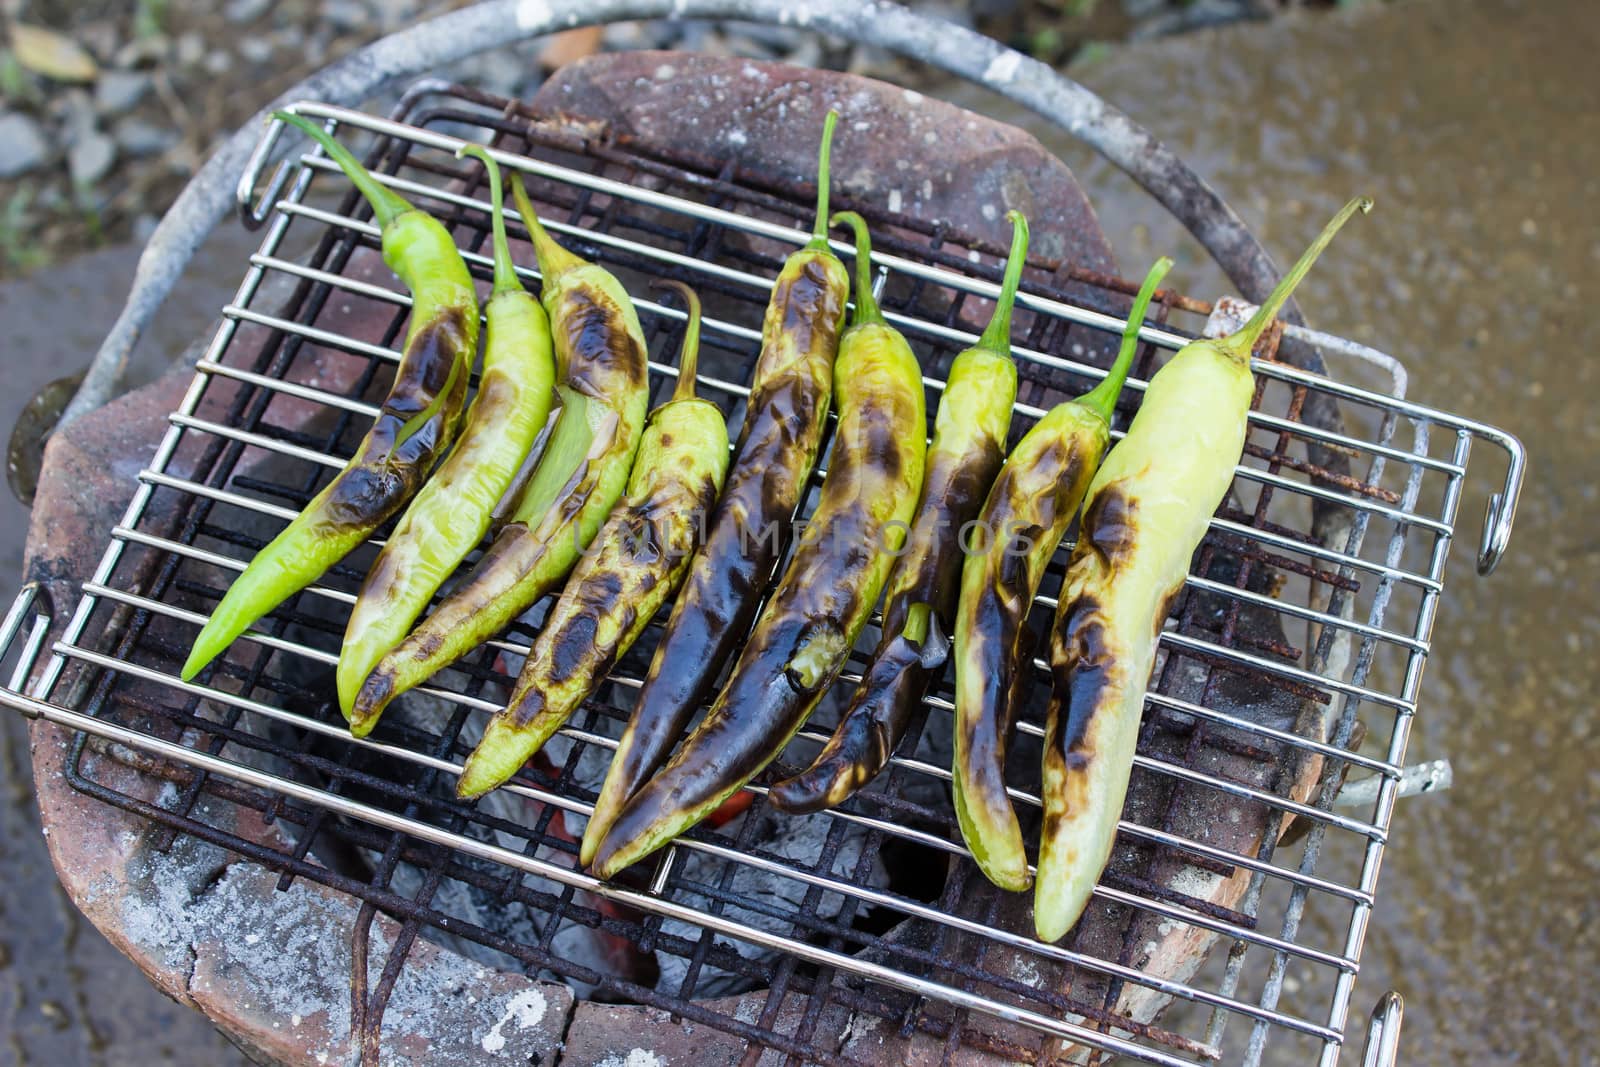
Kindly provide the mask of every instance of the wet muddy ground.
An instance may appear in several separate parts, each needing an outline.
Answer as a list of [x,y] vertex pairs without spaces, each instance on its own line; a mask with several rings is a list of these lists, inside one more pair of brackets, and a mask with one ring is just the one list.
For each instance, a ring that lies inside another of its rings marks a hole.
[[[1593,739],[1600,730],[1600,422],[1596,272],[1600,272],[1600,79],[1587,75],[1600,52],[1600,11],[1583,1],[1421,0],[1376,4],[1321,18],[1296,17],[1126,48],[1072,73],[1153,129],[1223,193],[1284,263],[1350,194],[1370,193],[1378,208],[1349,226],[1299,294],[1313,324],[1372,344],[1406,361],[1413,398],[1499,425],[1523,437],[1532,461],[1510,553],[1492,577],[1478,579],[1471,562],[1485,493],[1502,473],[1492,449],[1479,448],[1446,581],[1408,758],[1450,757],[1456,776],[1450,793],[1400,803],[1353,1009],[1364,1013],[1386,987],[1403,990],[1407,1003],[1401,1062],[1411,1065],[1592,1063],[1600,954],[1600,769]],[[1136,276],[1156,254],[1179,251],[1173,282],[1198,295],[1221,291],[1222,277],[1137,188],[1075,145],[1054,142],[1088,188],[1127,273]],[[1045,136],[1036,120],[1012,116]]]
[[[1592,314],[1600,250],[1600,78],[1586,76],[1600,52],[1600,14],[1581,0],[1398,0],[1333,15],[1295,17],[1113,50],[1073,73],[1154,129],[1222,191],[1279,258],[1287,259],[1350,193],[1372,193],[1379,209],[1350,227],[1301,295],[1314,324],[1370,342],[1407,362],[1414,398],[1493,422],[1524,437],[1532,466],[1511,552],[1495,576],[1477,579],[1470,558],[1485,489],[1499,474],[1489,450],[1480,448],[1439,616],[1410,758],[1452,758],[1457,784],[1449,794],[1401,803],[1357,991],[1358,1013],[1390,986],[1408,997],[1402,1063],[1588,1063],[1600,945],[1595,884],[1600,862],[1600,771],[1593,756],[1600,678],[1600,489],[1600,424],[1594,417],[1600,328]],[[0,774],[7,796],[0,822],[0,1032],[0,1062],[96,1063],[124,1041],[161,1052],[148,1062],[227,1063],[231,1051],[197,1019],[151,992],[55,891],[30,807],[20,723],[0,722]],[[33,389],[82,361],[108,326],[134,261],[131,251],[113,249],[0,288],[10,354],[0,405],[1,429]],[[1078,169],[1129,274],[1163,251],[1181,256],[1175,282],[1200,295],[1224,290],[1222,278],[1136,188],[1072,144],[1053,143]],[[151,362],[197,335],[226,296],[249,244],[235,226],[215,240],[184,301],[142,351]],[[7,496],[0,500],[0,566],[17,573],[25,515]],[[951,93],[970,105],[1009,116],[992,98]]]

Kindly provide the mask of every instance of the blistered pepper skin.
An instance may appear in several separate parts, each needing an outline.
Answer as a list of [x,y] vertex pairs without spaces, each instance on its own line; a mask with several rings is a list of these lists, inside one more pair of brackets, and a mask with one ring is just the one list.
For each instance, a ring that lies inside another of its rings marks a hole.
[[460,797],[475,797],[507,780],[563,725],[633,643],[679,585],[697,546],[705,518],[716,504],[730,456],[725,415],[715,404],[694,397],[699,311],[698,300],[682,286],[691,308],[676,394],[649,417],[626,492],[572,574],[534,642],[507,707],[492,719],[457,784]]
[[251,625],[310,583],[363,542],[416,494],[434,463],[454,439],[476,350],[479,316],[474,284],[450,234],[441,224],[377,182],[319,126],[281,112],[276,116],[315,137],[371,201],[380,224],[383,258],[412,294],[413,306],[396,378],[373,424],[347,465],[253,560],[231,586],[196,639],[180,675],[190,680]]
[[1118,356],[1105,380],[1087,395],[1052,407],[1024,436],[1005,463],[985,503],[982,526],[992,540],[982,550],[969,555],[964,563],[955,631],[955,727],[951,796],[964,840],[983,873],[999,887],[1019,892],[1032,884],[1021,828],[1006,790],[1005,769],[1007,746],[1035,644],[1026,622],[1047,565],[1076,516],[1109,441],[1111,414],[1137,349],[1138,329],[1158,283],[1173,263],[1162,258],[1149,272],[1131,308]]
[[694,714],[715,695],[715,683],[750,631],[789,538],[790,528],[816,464],[834,386],[835,364],[849,291],[849,275],[827,243],[828,154],[835,117],[831,112],[824,126],[818,176],[818,229],[812,241],[789,256],[777,276],[763,319],[762,339],[741,428],[722,495],[667,622],[584,835],[580,859],[587,865],[601,834],[629,797],[662,766]]
[[623,491],[643,430],[648,401],[646,344],[632,301],[612,273],[564,250],[544,233],[519,180],[511,186],[525,223],[530,227],[543,275],[540,299],[550,319],[562,407],[544,452],[511,521],[502,530],[466,579],[403,641],[377,664],[358,692],[352,712],[352,727],[358,729],[377,718],[391,701],[482,644],[564,580]]
[[[843,667],[878,598],[915,509],[924,473],[926,420],[920,366],[902,335],[882,322],[867,286],[857,283],[856,322],[842,338],[837,366],[838,427],[818,503],[771,600],[766,605],[727,682],[705,717],[668,764],[627,802],[599,839],[591,866],[599,877],[611,877],[702,820],[766,766],[790,740]],[[869,251],[864,220],[846,213],[857,227],[858,278],[866,279]]]
[[808,768],[796,776],[774,784],[769,795],[775,806],[793,813],[807,813],[838,805],[877,775],[888,762],[923,704],[929,687],[945,666],[961,571],[963,542],[972,539],[968,524],[976,519],[1002,462],[1017,388],[1017,374],[1009,343],[1010,316],[1027,254],[1029,231],[1021,212],[1009,213],[1015,233],[1004,279],[991,320],[977,344],[960,352],[952,362],[940,402],[927,455],[923,489],[905,549],[892,574],[885,595],[880,644],[834,734]]
[[1245,442],[1254,383],[1249,361],[1253,346],[1340,227],[1372,202],[1358,197],[1340,211],[1241,330],[1225,339],[1191,341],[1154,375],[1125,437],[1112,449],[1089,489],[1081,533],[1069,563],[1051,635],[1052,697],[1048,708],[1042,761],[1044,813],[1034,906],[1036,933],[1044,941],[1057,941],[1078,921],[1111,854],[1129,782],[1143,706],[1163,624],[1186,579],[1193,556],[1228,489]]
[[351,612],[335,677],[341,709],[359,736],[371,730],[377,717],[353,718],[354,701],[361,686],[382,657],[402,641],[435,592],[484,536],[494,512],[548,419],[553,400],[554,354],[548,315],[538,300],[524,289],[516,275],[505,234],[499,168],[481,147],[474,145],[462,150],[483,160],[489,172],[494,221],[495,287],[485,307],[487,334],[478,389],[455,447],[413,500],[374,563]]

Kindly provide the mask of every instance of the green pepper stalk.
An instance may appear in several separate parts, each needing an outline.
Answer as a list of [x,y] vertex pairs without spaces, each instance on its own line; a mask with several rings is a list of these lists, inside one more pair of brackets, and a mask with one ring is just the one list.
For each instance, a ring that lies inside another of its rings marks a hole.
[[925,461],[925,400],[919,364],[903,336],[884,322],[870,290],[870,244],[864,219],[848,211],[835,217],[855,227],[857,284],[854,322],[841,339],[836,371],[838,420],[829,466],[815,510],[776,589],[717,700],[674,757],[623,808],[598,841],[591,867],[599,877],[611,877],[701,821],[771,762],[795,734],[844,665],[881,592],[915,509]]
[[416,494],[433,463],[454,439],[476,350],[479,316],[473,281],[446,227],[375,180],[348,151],[320,127],[293,113],[275,112],[274,117],[304,131],[324,148],[371,204],[380,229],[383,259],[413,295],[407,336],[392,387],[374,423],[343,470],[254,559],[230,587],[199,634],[180,674],[189,681],[258,619],[313,582],[361,543]]
[[720,502],[674,606],[586,829],[579,859],[587,866],[600,836],[626,800],[661,767],[695,712],[715,695],[715,682],[746,636],[772,580],[820,448],[834,382],[834,364],[849,291],[849,273],[830,249],[827,237],[830,145],[837,114],[830,111],[825,121],[819,153],[816,213],[812,240],[788,257],[777,277],[763,320],[762,340],[734,458]]
[[1028,888],[1030,879],[1020,828],[1005,789],[1004,772],[1006,745],[1028,659],[1027,616],[1048,562],[1063,539],[1106,448],[1112,413],[1136,351],[1139,327],[1158,283],[1173,264],[1164,257],[1151,268],[1130,312],[1118,357],[1104,380],[1090,393],[1055,406],[1018,442],[991,488],[977,528],[987,540],[970,546],[963,565],[955,630],[955,715],[953,801],[963,837],[985,875],[1002,888],[1019,891]]
[[1369,211],[1372,201],[1357,197],[1340,211],[1241,330],[1222,340],[1201,339],[1186,345],[1153,377],[1125,438],[1113,448],[1090,486],[1078,542],[1070,559],[1051,636],[1052,698],[1048,708],[1043,761],[1043,823],[1035,900],[1035,932],[1044,941],[1057,941],[1077,922],[1111,853],[1131,771],[1146,689],[1164,621],[1187,576],[1192,558],[1230,484],[1244,444],[1254,383],[1249,360],[1254,345],[1335,234],[1358,211]]
[[624,490],[644,424],[648,400],[646,343],[632,302],[613,274],[563,249],[543,229],[518,175],[512,174],[511,189],[523,222],[529,229],[542,276],[541,299],[551,324],[562,405],[550,437],[512,517],[468,576],[403,642],[385,656],[359,689],[352,714],[352,729],[363,733],[393,698],[411,689],[499,632],[567,576]]
[[598,549],[581,558],[534,642],[508,707],[493,717],[458,781],[458,796],[473,798],[507,781],[561,727],[638,637],[681,582],[698,543],[702,517],[715,505],[729,461],[729,442],[725,414],[714,404],[695,395],[701,305],[693,290],[679,282],[662,282],[680,292],[689,308],[677,385],[671,400],[650,414],[625,494],[597,536]]
[[976,516],[1003,461],[1018,381],[1010,347],[1010,322],[1015,295],[1026,260],[1029,232],[1025,216],[1012,210],[1013,239],[1002,287],[991,320],[978,342],[953,360],[936,416],[934,437],[928,451],[921,497],[905,550],[895,567],[885,594],[881,639],[866,673],[834,734],[806,771],[772,786],[769,799],[785,812],[804,813],[838,805],[879,773],[891,757],[948,657],[950,633],[962,558],[960,541],[965,527]]
[[[487,329],[480,383],[455,448],[414,499],[370,571],[350,616],[336,674],[341,710],[350,720],[359,688],[384,655],[401,642],[442,583],[482,539],[492,515],[548,418],[554,397],[554,359],[549,319],[543,307],[521,284],[512,261],[504,224],[500,168],[480,145],[466,145],[456,155],[479,158],[487,169],[491,193],[495,284],[485,308]],[[376,718],[361,719],[358,736],[369,732]]]

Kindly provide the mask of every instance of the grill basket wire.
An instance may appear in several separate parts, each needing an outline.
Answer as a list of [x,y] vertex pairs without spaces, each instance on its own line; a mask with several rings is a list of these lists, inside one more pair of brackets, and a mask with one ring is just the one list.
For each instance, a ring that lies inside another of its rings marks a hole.
[[[985,886],[969,858],[956,864],[932,901],[867,883],[874,856],[965,856],[948,806],[907,799],[917,786],[943,786],[947,768],[902,755],[870,790],[831,813],[819,853],[799,859],[757,847],[753,814],[667,850],[649,886],[603,886],[572,870],[575,846],[555,821],[559,811],[584,815],[593,796],[574,775],[613,746],[661,620],[569,726],[567,753],[506,788],[529,803],[525,823],[453,799],[454,775],[480,722],[506,695],[505,655],[524,652],[536,628],[522,622],[426,689],[448,710],[434,719],[393,708],[372,740],[351,740],[331,702],[331,665],[368,555],[358,554],[273,614],[201,683],[181,684],[175,674],[198,624],[246,560],[340,467],[366,426],[404,330],[408,298],[354,274],[378,243],[369,215],[326,158],[312,151],[271,185],[264,240],[101,563],[25,698],[19,689],[45,632],[32,626],[6,701],[80,730],[68,777],[84,793],[272,867],[361,898],[359,968],[369,921],[380,911],[401,924],[381,975],[356,974],[364,1042],[375,1040],[388,995],[417,936],[444,937],[494,950],[503,966],[589,984],[603,997],[646,1003],[800,1061],[840,1062],[823,1024],[830,1007],[878,1017],[883,1028],[1031,1060],[1049,1035],[1148,1063],[1337,1061],[1472,439],[1516,446],[1492,428],[1266,362],[1235,494],[1213,523],[1151,689],[1136,774],[1163,776],[1296,816],[1311,827],[1299,843],[1233,855],[1154,824],[1123,823],[1121,839],[1149,858],[1251,876],[1238,909],[1219,908],[1136,874],[1107,875],[1093,906],[1114,906],[1222,935],[1206,964],[1188,979],[1156,979],[1133,965],[1136,945],[1109,959],[1011,934],[961,905]],[[457,136],[488,142],[526,173],[559,238],[622,275],[634,294],[645,276],[681,276],[707,298],[700,393],[737,413],[771,277],[808,228],[810,190],[742,173],[734,163],[641,151],[602,138],[580,141],[514,103],[433,85],[408,95],[392,120],[308,103],[297,108],[352,141],[377,136],[366,163],[453,229],[478,278],[488,279],[487,198],[479,165],[454,159]],[[930,416],[943,370],[986,315],[1004,249],[853,203],[873,220],[887,315],[908,333],[930,380]],[[1014,334],[1022,380],[1015,431],[1100,377],[1133,286],[1050,263],[1027,286]],[[575,925],[598,927],[688,962],[683,983],[662,991],[596,972],[551,950],[556,933]],[[1207,705],[1215,684],[1245,676],[1328,708],[1326,741],[1266,727]],[[79,759],[90,734],[122,742],[123,757],[177,784],[176,801],[159,807],[110,785]],[[1178,297],[1159,309],[1123,401],[1119,432],[1159,357],[1191,335],[1166,322],[1206,308]],[[640,299],[657,400],[668,393],[682,313]],[[451,910],[460,889],[541,916],[539,935],[517,940]],[[1031,984],[984,961],[1008,955],[1114,979],[1104,994]],[[768,991],[753,1022],[697,994],[711,968]],[[1197,758],[1215,744],[1272,764],[1266,788],[1212,775]],[[388,331],[375,343],[342,336],[329,325],[347,300],[389,308]],[[259,811],[288,829],[295,845],[278,848],[231,834],[219,809]],[[1115,1015],[1118,991],[1143,986],[1175,998],[1159,1025]],[[1372,811],[1332,808],[1344,770],[1386,777]],[[1351,518],[1347,543],[1321,545],[1309,531],[1312,499],[1343,505]],[[1351,426],[1341,435],[1300,421],[1308,395],[1336,395]],[[741,893],[734,876],[753,869],[797,886],[799,903]],[[1326,759],[1310,803],[1288,799],[1294,759]],[[788,768],[807,761],[833,722],[820,714],[782,758]],[[361,366],[344,392],[319,389],[317,356]],[[335,844],[374,857],[373,870],[354,875],[318,861]],[[1311,440],[1349,457],[1352,477],[1312,465]],[[1262,640],[1241,616],[1266,611],[1281,617],[1284,640]],[[1048,616],[1067,548],[1054,561],[1034,621]],[[1179,758],[1147,754],[1157,731],[1184,737]],[[1177,676],[1202,678],[1198,703],[1172,697]],[[690,877],[682,855],[713,859],[718,878]],[[948,679],[930,702],[929,720],[949,716]],[[197,415],[207,396],[227,398],[225,418]],[[3,636],[20,636],[27,605],[19,600]],[[634,912],[597,909],[596,892],[630,905]],[[779,933],[740,918],[763,913],[782,921]],[[1359,750],[1348,751],[1358,713],[1368,732]],[[1266,572],[1283,577],[1279,597],[1259,588]],[[738,943],[778,950],[756,959],[738,953]],[[1035,812],[1038,800],[1018,786],[1019,811]],[[865,833],[858,851],[840,850],[847,834]],[[273,462],[239,470],[244,455]]]

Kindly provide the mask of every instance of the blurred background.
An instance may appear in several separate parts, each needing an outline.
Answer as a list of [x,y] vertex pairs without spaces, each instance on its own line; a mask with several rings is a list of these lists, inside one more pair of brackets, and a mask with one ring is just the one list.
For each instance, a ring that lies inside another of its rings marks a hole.
[[[1451,758],[1457,784],[1446,794],[1401,802],[1356,998],[1358,1012],[1391,985],[1407,995],[1402,1063],[1591,1063],[1600,961],[1600,766],[1593,737],[1600,684],[1600,503],[1594,274],[1600,266],[1600,78],[1582,75],[1600,53],[1600,12],[1587,0],[1304,0],[984,0],[915,6],[980,29],[1072,74],[1153,130],[1224,194],[1281,262],[1351,193],[1373,194],[1379,210],[1351,227],[1300,295],[1314,324],[1381,347],[1407,363],[1413,398],[1503,426],[1529,444],[1532,467],[1510,555],[1491,579],[1474,576],[1469,543],[1454,551],[1409,758]],[[9,430],[37,390],[85,365],[118,309],[142,241],[208,150],[274,95],[351,48],[456,4],[404,0],[0,0],[0,430]],[[0,727],[0,1064],[127,1063],[221,1064],[240,1058],[201,1018],[163,999],[77,914],[56,887],[34,813],[23,723],[5,714]],[[528,96],[550,69],[600,49],[679,48],[845,69],[911,86],[1033,129],[1077,170],[1128,275],[1162,252],[1178,255],[1177,285],[1202,298],[1227,291],[1221,276],[1162,210],[1106,164],[995,98],[871,49],[789,28],[667,22],[582,31],[496,50],[441,74],[500,94]],[[133,381],[144,381],[204,331],[233,290],[255,237],[226,222],[203,249],[138,352]],[[0,594],[8,602],[20,572],[26,508],[0,493]],[[1473,537],[1494,462],[1487,455],[1463,508],[1463,538]]]

